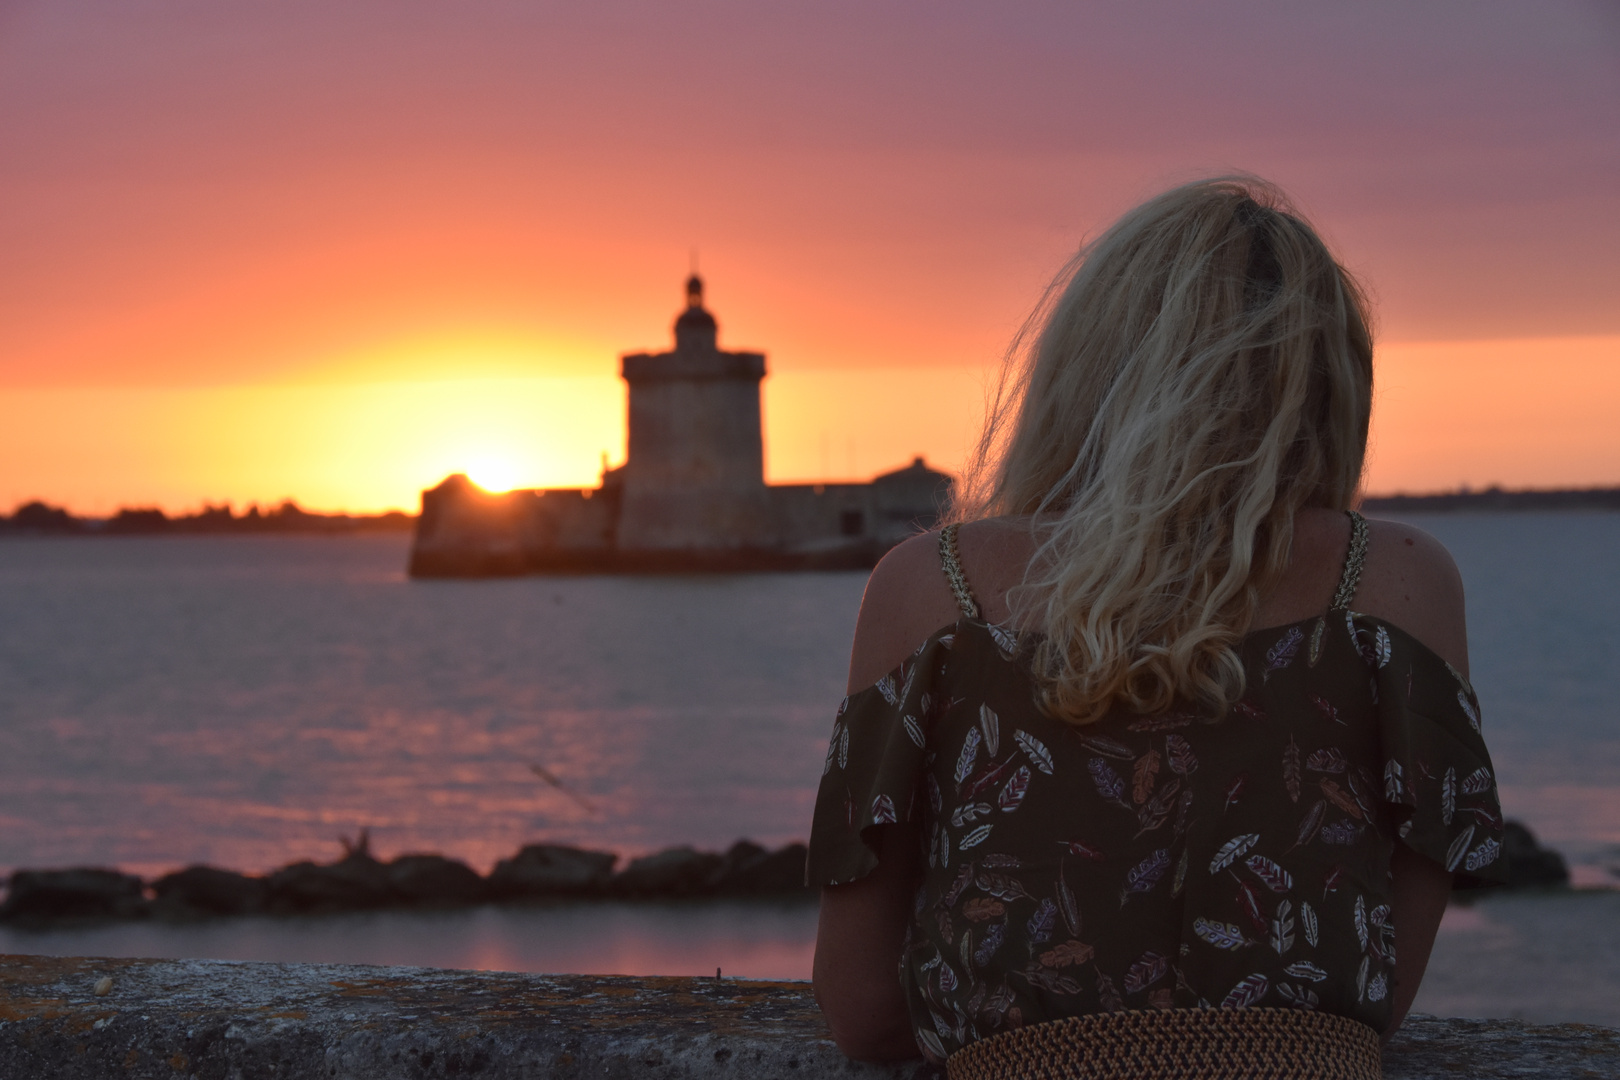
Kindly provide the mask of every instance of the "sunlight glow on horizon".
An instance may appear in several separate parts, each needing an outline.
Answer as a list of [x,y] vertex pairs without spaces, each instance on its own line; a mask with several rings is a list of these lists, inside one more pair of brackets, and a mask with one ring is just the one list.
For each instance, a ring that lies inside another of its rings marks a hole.
[[[290,497],[311,511],[416,511],[420,492],[459,472],[488,489],[596,487],[604,461],[621,464],[625,454],[625,394],[614,364],[604,359],[595,375],[511,375],[361,382],[362,363],[339,368],[342,381],[212,387],[0,387],[0,461],[0,513],[34,497],[91,516],[140,505],[187,513],[205,504],[272,505]],[[1377,349],[1377,394],[1366,490],[1373,494],[1454,490],[1460,486],[1575,487],[1620,484],[1620,336],[1382,344]],[[922,456],[936,468],[959,471],[968,456],[997,372],[993,368],[946,367],[771,371],[762,388],[767,480],[774,483],[865,480]]]

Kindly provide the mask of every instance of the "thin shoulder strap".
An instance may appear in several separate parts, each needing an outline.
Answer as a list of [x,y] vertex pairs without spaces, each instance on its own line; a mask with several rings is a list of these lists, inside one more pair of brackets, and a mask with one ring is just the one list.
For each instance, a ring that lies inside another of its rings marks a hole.
[[1351,538],[1337,591],[1332,602],[1332,610],[1348,609],[1355,595],[1363,567],[1368,545],[1368,526],[1365,518],[1355,510],[1347,510],[1351,525]]
[[958,524],[951,524],[941,530],[938,545],[943,570],[960,609],[970,619],[980,618],[980,610],[962,570],[957,542]]

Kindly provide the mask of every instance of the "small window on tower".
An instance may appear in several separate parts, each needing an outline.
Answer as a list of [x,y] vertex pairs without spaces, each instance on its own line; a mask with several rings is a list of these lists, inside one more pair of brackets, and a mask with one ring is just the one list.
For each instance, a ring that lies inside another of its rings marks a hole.
[[864,516],[862,510],[845,510],[840,513],[840,533],[845,536],[860,536],[864,531]]

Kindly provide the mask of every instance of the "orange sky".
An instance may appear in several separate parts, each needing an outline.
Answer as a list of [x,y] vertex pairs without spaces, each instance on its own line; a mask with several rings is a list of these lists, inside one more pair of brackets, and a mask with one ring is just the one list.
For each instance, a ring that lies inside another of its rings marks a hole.
[[691,249],[698,249],[725,345],[766,350],[768,467],[773,480],[869,475],[923,454],[947,467],[960,462],[999,352],[1048,277],[1085,235],[1158,186],[1203,173],[1248,168],[1285,185],[1378,296],[1380,388],[1370,489],[1620,483],[1620,15],[1598,3],[1016,5],[821,3],[795,10],[751,4],[442,5],[404,0],[225,6],[193,0],[11,2],[0,13],[0,510],[35,496],[94,514],[121,505],[295,499],[318,509],[414,507],[416,491],[458,468],[511,484],[593,484],[603,452],[623,457],[617,354],[665,344]]

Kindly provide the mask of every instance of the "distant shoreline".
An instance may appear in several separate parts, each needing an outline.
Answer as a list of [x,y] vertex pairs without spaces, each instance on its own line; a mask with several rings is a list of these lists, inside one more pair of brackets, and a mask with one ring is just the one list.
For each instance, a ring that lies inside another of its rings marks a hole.
[[416,525],[416,516],[397,511],[374,515],[311,513],[290,500],[264,512],[255,504],[239,515],[228,506],[206,507],[193,514],[170,516],[157,508],[123,508],[109,518],[78,517],[64,509],[36,501],[21,505],[10,517],[0,516],[0,536],[13,535],[31,536],[274,535],[342,535],[410,532]]
[[1477,491],[1466,489],[1445,493],[1368,496],[1363,501],[1361,509],[1375,513],[1422,512],[1435,513],[1570,510],[1597,510],[1620,511],[1620,487],[1558,489],[1504,490],[1497,486]]
[[[290,500],[264,512],[255,505],[239,515],[226,506],[208,507],[191,514],[171,516],[156,508],[123,508],[109,518],[79,517],[62,508],[36,501],[21,505],[11,516],[0,515],[0,536],[263,535],[288,534],[340,535],[411,532],[418,516],[398,511],[375,514],[324,514],[305,511]],[[1508,490],[1497,487],[1422,494],[1400,493],[1365,497],[1360,508],[1371,513],[1439,513],[1585,510],[1620,511],[1620,486],[1581,488]]]

